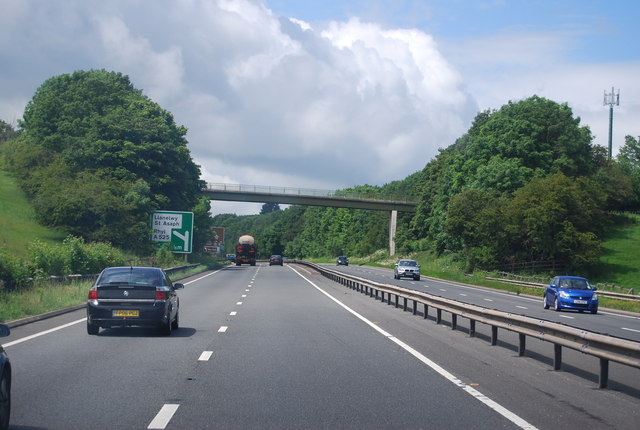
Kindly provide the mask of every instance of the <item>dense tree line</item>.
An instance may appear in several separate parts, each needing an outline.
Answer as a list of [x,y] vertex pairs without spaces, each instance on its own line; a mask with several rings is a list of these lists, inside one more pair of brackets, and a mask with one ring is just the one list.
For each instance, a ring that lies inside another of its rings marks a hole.
[[[153,210],[194,211],[196,226],[194,247],[200,247],[210,227],[209,201],[201,195],[200,169],[193,161],[187,147],[186,128],[176,125],[171,114],[137,90],[124,74],[93,69],[57,76],[49,79],[38,88],[19,122],[19,133],[2,145],[3,166],[13,174],[32,201],[39,221],[90,241],[104,241],[125,249],[149,252],[150,216]],[[11,132],[2,125],[3,135]]]
[[[445,148],[419,172],[382,187],[363,186],[363,191],[376,194],[401,194],[418,197],[419,205],[415,215],[400,214],[396,239],[397,248],[402,252],[429,250],[437,254],[454,254],[470,268],[499,268],[516,262],[555,261],[570,269],[584,267],[594,262],[599,255],[601,238],[611,220],[611,211],[640,209],[640,144],[629,135],[615,160],[608,160],[605,148],[593,145],[590,129],[581,125],[567,104],[560,104],[544,98],[534,96],[518,102],[510,102],[499,109],[479,112],[467,133]],[[265,225],[260,217],[215,217],[214,224],[232,226],[233,233],[253,233],[266,252],[282,251],[293,257],[310,257],[347,255],[366,255],[387,246],[388,214],[347,209],[294,207],[272,214]]]

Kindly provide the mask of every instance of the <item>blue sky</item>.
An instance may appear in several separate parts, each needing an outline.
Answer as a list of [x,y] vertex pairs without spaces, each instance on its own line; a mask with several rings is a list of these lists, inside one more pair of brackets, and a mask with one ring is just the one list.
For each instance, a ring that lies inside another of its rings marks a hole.
[[[337,189],[364,184],[382,185],[420,170],[443,148],[465,133],[477,112],[536,95],[569,105],[594,136],[594,144],[608,145],[608,109],[603,106],[603,91],[620,90],[620,106],[614,112],[614,155],[627,135],[640,136],[640,93],[639,2],[631,1],[385,0],[350,1],[328,0],[109,0],[0,0],[0,119],[15,123],[40,84],[50,77],[79,70],[106,69],[128,74],[134,86],[173,114],[177,123],[188,127],[189,148],[206,181],[326,189]],[[260,205],[216,204],[215,212],[255,213]]]

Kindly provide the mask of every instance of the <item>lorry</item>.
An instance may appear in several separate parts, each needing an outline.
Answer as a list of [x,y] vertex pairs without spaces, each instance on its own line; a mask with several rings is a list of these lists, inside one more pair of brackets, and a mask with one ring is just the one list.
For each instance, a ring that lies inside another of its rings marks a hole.
[[255,267],[256,261],[257,248],[256,246],[254,237],[246,234],[239,237],[238,242],[236,245],[235,262],[236,266],[239,266],[244,263]]

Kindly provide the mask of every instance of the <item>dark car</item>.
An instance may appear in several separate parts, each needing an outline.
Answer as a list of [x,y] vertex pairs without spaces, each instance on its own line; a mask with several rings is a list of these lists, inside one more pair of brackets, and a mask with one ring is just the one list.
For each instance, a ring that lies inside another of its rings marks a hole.
[[411,259],[401,259],[395,264],[394,273],[394,279],[399,279],[403,277],[410,277],[416,280],[420,280],[420,267],[416,261]]
[[337,257],[336,265],[343,265],[348,266],[349,264],[348,258],[345,256],[341,256]]
[[103,270],[90,290],[88,295],[87,310],[87,332],[91,335],[98,335],[100,327],[104,328],[134,326],[152,326],[159,327],[166,336],[170,335],[172,330],[179,328],[179,300],[176,290],[184,288],[184,284],[178,283],[173,284],[163,269],[151,267],[111,267]]
[[[0,344],[0,430],[7,430],[9,426],[11,399],[11,385],[12,379],[11,364],[5,351]],[[0,324],[0,337],[8,336],[10,333],[9,327],[3,324]]]
[[581,312],[587,310],[594,314],[598,312],[598,298],[595,292],[597,288],[590,285],[588,279],[574,276],[557,276],[552,279],[550,283],[546,288],[543,298],[544,309],[548,309],[553,305],[555,310],[568,309],[578,310]]
[[269,260],[269,265],[279,265],[283,266],[283,257],[280,255],[272,255]]

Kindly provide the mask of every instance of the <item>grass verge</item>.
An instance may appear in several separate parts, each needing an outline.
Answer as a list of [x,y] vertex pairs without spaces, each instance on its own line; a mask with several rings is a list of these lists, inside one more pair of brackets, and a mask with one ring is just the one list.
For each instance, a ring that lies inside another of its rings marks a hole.
[[[0,290],[0,321],[10,321],[78,305],[86,302],[89,288],[93,285],[93,281],[73,281],[65,283],[37,280],[32,287],[10,292]],[[207,270],[207,266],[201,265],[196,267],[172,273],[171,278],[175,281]]]

